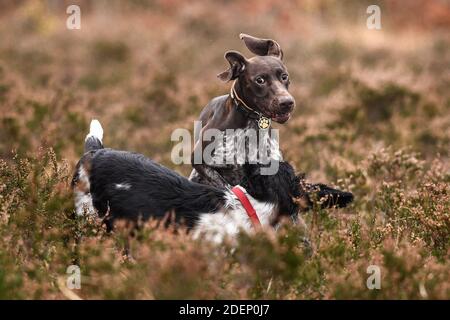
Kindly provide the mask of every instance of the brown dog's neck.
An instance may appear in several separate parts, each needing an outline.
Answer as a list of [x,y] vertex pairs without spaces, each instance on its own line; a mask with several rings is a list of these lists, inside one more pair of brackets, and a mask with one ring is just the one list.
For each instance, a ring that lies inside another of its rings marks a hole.
[[242,82],[238,79],[233,82],[233,83],[230,90],[230,95],[235,104],[239,107],[246,109],[250,114],[253,113],[256,115],[261,112],[258,107],[253,105],[249,100],[246,95],[242,87],[241,83]]
[[[236,111],[246,118],[248,119],[248,127],[252,127],[264,129],[268,129],[271,127],[271,123],[270,119],[263,113],[259,109],[249,105],[246,98],[246,102],[242,97],[246,96],[242,93],[243,91],[240,83],[237,79],[232,85],[230,89],[230,94],[228,100],[230,100],[234,111]],[[261,119],[266,119],[264,125],[265,126],[260,126]]]
[[229,126],[231,126],[231,129],[235,129],[242,128],[242,129],[250,127],[252,122],[256,123],[256,119],[250,119],[246,113],[241,110],[239,106],[237,106],[233,98],[229,95],[225,102],[225,109],[227,110],[227,114],[225,123]]
[[241,106],[237,105],[233,98],[229,95],[225,102],[225,107],[227,111],[226,121],[223,123],[224,129],[245,129],[252,128],[258,130],[258,117],[256,114],[252,114],[247,111]]
[[[244,95],[241,84],[238,77],[238,79],[237,79],[233,82],[232,87],[234,87],[235,92],[241,97],[242,97],[243,99]],[[247,101],[244,102],[248,103]]]

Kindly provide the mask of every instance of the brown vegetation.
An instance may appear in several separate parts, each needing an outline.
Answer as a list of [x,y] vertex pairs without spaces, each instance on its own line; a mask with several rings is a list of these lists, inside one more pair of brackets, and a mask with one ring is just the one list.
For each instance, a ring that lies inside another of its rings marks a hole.
[[[380,1],[383,30],[377,31],[365,28],[367,4],[363,1],[164,1],[73,1],[82,7],[82,30],[65,29],[65,4],[59,1],[4,1],[0,9],[0,298],[73,298],[64,288],[67,267],[77,260],[82,272],[82,289],[72,291],[82,299],[103,298],[156,299],[177,298],[250,298],[303,299],[339,298],[450,299],[450,162],[450,48],[448,4],[444,1],[408,1],[409,17],[401,8],[403,1]],[[140,152],[186,175],[191,167],[172,165],[170,133],[176,128],[193,129],[193,122],[209,99],[230,90],[214,76],[227,67],[222,54],[232,48],[250,56],[237,36],[241,32],[277,39],[283,48],[292,80],[291,91],[297,102],[295,114],[286,126],[280,127],[280,144],[285,156],[300,171],[307,171],[309,180],[327,182],[353,191],[356,199],[350,208],[337,211],[314,211],[304,215],[314,250],[304,247],[301,240],[306,231],[288,224],[275,233],[261,233],[253,237],[242,235],[236,251],[225,246],[218,251],[183,234],[177,236],[148,224],[131,243],[135,262],[123,261],[121,251],[125,238],[120,231],[108,236],[94,221],[72,220],[73,206],[69,185],[70,175],[81,153],[90,118],[99,118],[104,126],[106,146]],[[382,290],[367,290],[367,266],[379,265],[382,272]],[[80,247],[74,240],[82,235]]]

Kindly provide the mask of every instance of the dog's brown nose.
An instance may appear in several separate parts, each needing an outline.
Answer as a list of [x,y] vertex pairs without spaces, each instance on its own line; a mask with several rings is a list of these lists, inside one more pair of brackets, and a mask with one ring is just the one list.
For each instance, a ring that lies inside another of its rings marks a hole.
[[287,113],[292,111],[294,107],[294,100],[290,97],[285,97],[287,98],[283,98],[279,103],[280,111],[283,113]]

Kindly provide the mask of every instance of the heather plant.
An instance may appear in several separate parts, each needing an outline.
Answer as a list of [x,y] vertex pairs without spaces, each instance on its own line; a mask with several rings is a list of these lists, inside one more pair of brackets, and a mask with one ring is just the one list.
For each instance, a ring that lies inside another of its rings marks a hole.
[[[450,267],[450,100],[449,87],[450,39],[446,31],[450,24],[431,14],[419,22],[411,22],[409,10],[385,10],[398,1],[382,2],[383,30],[367,31],[364,4],[359,1],[325,1],[269,2],[259,1],[193,4],[183,1],[161,2],[143,1],[115,1],[108,12],[100,2],[79,1],[82,9],[82,30],[65,29],[65,8],[48,7],[46,1],[22,1],[0,4],[0,233],[0,299],[168,299],[172,298],[227,299],[450,299]],[[171,163],[171,133],[178,128],[193,130],[193,122],[209,99],[228,92],[229,87],[214,78],[224,68],[223,54],[227,49],[245,50],[236,36],[241,32],[274,38],[282,44],[292,83],[290,89],[298,104],[291,120],[280,128],[280,144],[284,157],[311,181],[331,184],[354,193],[355,199],[350,207],[338,210],[321,210],[319,206],[301,216],[298,225],[285,220],[277,230],[240,235],[236,243],[226,243],[219,247],[194,239],[183,229],[164,229],[155,221],[146,222],[132,237],[125,221],[109,234],[97,218],[75,217],[70,183],[76,161],[81,157],[90,118],[99,118],[105,130],[105,146],[137,151],[187,176],[192,168]],[[69,289],[67,269],[72,265],[80,267],[81,289]],[[369,266],[379,267],[381,289],[368,289]],[[434,12],[435,1],[419,1],[422,12]],[[413,23],[414,35],[404,31]],[[247,10],[254,3],[259,10]],[[128,247],[132,256],[123,255]]]

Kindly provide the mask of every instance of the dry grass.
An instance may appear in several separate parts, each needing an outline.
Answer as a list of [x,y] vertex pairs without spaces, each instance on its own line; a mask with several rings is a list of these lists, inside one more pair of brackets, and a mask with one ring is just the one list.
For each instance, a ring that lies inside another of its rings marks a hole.
[[[74,1],[82,5],[82,30],[70,31],[65,28],[65,7],[61,2],[29,1],[5,1],[0,7],[0,214],[0,298],[71,298],[61,287],[67,267],[76,260],[82,271],[82,288],[73,292],[83,299],[102,298],[158,299],[175,298],[236,299],[245,298],[306,299],[337,298],[450,299],[450,170],[450,72],[449,8],[438,1],[409,1],[407,8],[398,9],[401,1],[381,1],[383,31],[370,31],[365,28],[365,5],[359,1],[295,1],[199,2],[138,0],[125,2]],[[105,129],[105,142],[109,147],[138,151],[186,175],[191,167],[172,165],[170,133],[176,128],[193,129],[193,122],[209,99],[230,89],[214,77],[226,67],[223,52],[233,48],[249,55],[237,36],[241,32],[275,38],[283,47],[297,105],[294,118],[280,129],[281,146],[285,156],[300,171],[307,171],[310,180],[331,183],[355,192],[356,202],[347,210],[309,213],[304,216],[314,251],[301,245],[305,230],[287,225],[276,233],[242,236],[235,251],[227,245],[218,250],[194,241],[182,233],[178,235],[147,225],[131,243],[135,262],[123,261],[121,250],[125,240],[124,231],[108,235],[93,221],[72,220],[73,206],[68,183],[74,164],[81,154],[89,119],[99,117]],[[382,290],[368,290],[366,268],[374,263],[382,269]],[[74,238],[82,235],[79,247]]]

